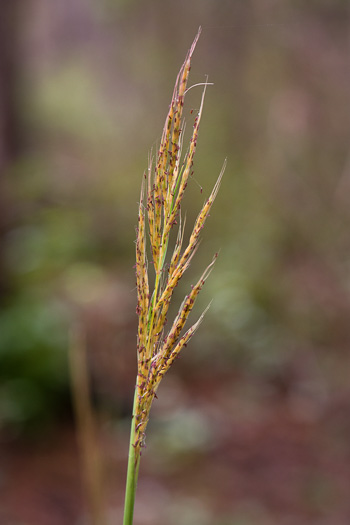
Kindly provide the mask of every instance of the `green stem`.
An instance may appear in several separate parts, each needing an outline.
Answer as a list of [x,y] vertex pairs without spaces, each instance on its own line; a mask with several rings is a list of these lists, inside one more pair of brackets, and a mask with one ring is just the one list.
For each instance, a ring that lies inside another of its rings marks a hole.
[[125,498],[124,515],[123,525],[133,525],[134,506],[139,469],[140,459],[140,455],[136,456],[134,444],[135,432],[135,411],[137,400],[137,385],[135,391],[130,436],[128,463],[127,474]]

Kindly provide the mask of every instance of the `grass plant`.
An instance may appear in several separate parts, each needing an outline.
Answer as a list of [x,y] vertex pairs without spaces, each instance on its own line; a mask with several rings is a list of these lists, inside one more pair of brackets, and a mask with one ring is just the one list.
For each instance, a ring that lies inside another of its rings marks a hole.
[[[185,324],[197,298],[215,262],[217,254],[206,268],[197,282],[185,297],[171,326],[167,331],[167,315],[174,291],[184,273],[188,268],[198,247],[202,230],[218,191],[225,167],[224,165],[211,193],[204,203],[195,222],[186,247],[183,248],[186,222],[181,215],[181,205],[188,182],[193,173],[193,164],[207,83],[203,83],[203,91],[199,110],[194,122],[192,134],[187,152],[182,155],[184,129],[183,108],[191,65],[191,61],[201,30],[199,29],[177,77],[155,162],[150,158],[147,172],[143,179],[139,207],[136,247],[136,276],[138,301],[137,306],[138,324],[137,347],[138,367],[131,428],[123,525],[132,525],[136,488],[142,449],[145,443],[145,434],[151,407],[161,380],[198,328],[205,314],[206,309],[196,322],[185,331]],[[169,238],[176,227],[177,236],[172,254],[168,254]],[[154,272],[153,287],[149,276],[150,271]],[[145,248],[147,237],[149,241],[149,249]]]

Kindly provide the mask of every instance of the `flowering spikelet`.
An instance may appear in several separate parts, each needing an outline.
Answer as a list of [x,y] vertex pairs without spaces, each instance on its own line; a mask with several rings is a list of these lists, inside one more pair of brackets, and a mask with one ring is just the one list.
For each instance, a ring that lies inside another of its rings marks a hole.
[[[185,298],[169,330],[165,333],[168,309],[174,290],[190,263],[198,247],[201,232],[217,194],[225,167],[225,163],[209,197],[205,202],[196,220],[187,245],[183,250],[185,222],[181,220],[180,207],[192,169],[207,82],[205,81],[200,107],[195,120],[187,154],[182,159],[183,123],[182,114],[192,56],[200,34],[199,30],[177,77],[154,168],[150,159],[147,173],[144,177],[141,190],[136,245],[136,271],[138,300],[137,313],[139,318],[138,333],[138,370],[136,399],[134,417],[134,441],[135,457],[137,462],[144,442],[145,433],[151,406],[161,379],[199,326],[206,311],[199,318],[187,331],[183,334],[186,322],[198,295],[213,267],[217,254]],[[146,251],[146,237],[147,229],[155,278],[152,294],[149,289],[148,266]],[[171,230],[179,220],[177,239],[173,253],[167,262],[167,251]]]

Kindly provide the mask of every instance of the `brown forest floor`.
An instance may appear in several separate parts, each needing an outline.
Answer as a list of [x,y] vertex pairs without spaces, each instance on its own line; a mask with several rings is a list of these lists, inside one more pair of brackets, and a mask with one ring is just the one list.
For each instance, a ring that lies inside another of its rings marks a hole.
[[[230,408],[236,416],[228,417],[228,397],[222,379],[219,386],[212,380],[211,384],[206,381],[207,397],[198,394],[198,384],[186,390],[184,405],[190,401],[197,411],[205,413],[214,436],[210,446],[196,453],[164,454],[157,458],[157,445],[151,445],[143,455],[134,525],[142,525],[167,523],[220,524],[228,525],[299,524],[345,525],[350,523],[350,446],[349,399],[332,403],[323,412],[314,417],[301,416],[286,396],[249,405],[238,398]],[[88,522],[81,483],[78,448],[72,423],[64,423],[41,439],[1,441],[1,461],[0,524],[5,525],[71,525]],[[101,432],[108,490],[106,495],[109,523],[121,523],[128,433],[106,425]],[[177,505],[187,506],[192,505],[193,519],[177,510]],[[197,510],[203,506],[207,511],[197,516],[192,503],[197,501]],[[164,457],[166,465],[161,466]]]

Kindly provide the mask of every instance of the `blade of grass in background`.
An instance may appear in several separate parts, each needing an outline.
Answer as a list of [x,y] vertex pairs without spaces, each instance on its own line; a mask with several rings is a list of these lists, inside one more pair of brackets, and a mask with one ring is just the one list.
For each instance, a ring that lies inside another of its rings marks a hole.
[[104,495],[102,473],[102,464],[101,457],[96,435],[96,428],[93,411],[91,405],[89,378],[86,357],[86,348],[84,336],[78,322],[76,322],[71,332],[71,338],[69,350],[69,360],[71,379],[73,401],[76,417],[78,440],[82,465],[83,477],[92,523],[92,525],[106,525]]

